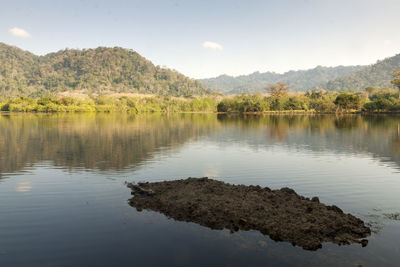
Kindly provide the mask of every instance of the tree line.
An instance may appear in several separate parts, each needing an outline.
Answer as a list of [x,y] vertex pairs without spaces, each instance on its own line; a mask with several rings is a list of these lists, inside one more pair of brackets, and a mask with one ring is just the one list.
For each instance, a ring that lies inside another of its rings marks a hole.
[[265,88],[267,95],[257,94],[244,94],[233,96],[225,96],[214,94],[201,97],[178,97],[166,96],[132,97],[125,96],[119,97],[113,97],[102,95],[91,98],[56,97],[55,95],[48,94],[39,98],[22,97],[5,99],[0,99],[0,110],[6,112],[126,112],[138,114],[143,113],[168,113],[191,112],[233,112],[244,113],[279,112],[283,111],[294,112],[337,113],[362,112],[400,112],[400,70],[392,72],[394,78],[391,82],[398,90],[390,88],[368,87],[362,92],[336,92],[319,90],[314,90],[303,93],[288,93],[289,87],[284,83],[274,84]]
[[226,98],[219,102],[217,108],[218,112],[240,112],[244,113],[255,112],[280,111],[293,111],[324,113],[372,112],[400,112],[400,101],[399,97],[400,85],[400,70],[397,70],[392,73],[394,79],[391,82],[398,90],[386,87],[370,86],[365,88],[365,91],[359,92],[350,91],[342,92],[319,90],[312,90],[302,94],[288,94],[289,88],[285,83],[274,84],[265,88],[269,93],[267,96],[259,94],[248,95],[244,94]]

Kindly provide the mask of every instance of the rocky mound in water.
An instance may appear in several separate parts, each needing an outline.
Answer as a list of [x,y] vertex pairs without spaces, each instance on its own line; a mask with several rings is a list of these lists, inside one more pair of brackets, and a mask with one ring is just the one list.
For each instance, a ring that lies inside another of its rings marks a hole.
[[229,229],[233,232],[240,230],[258,230],[265,235],[276,241],[286,241],[308,250],[315,250],[322,247],[322,242],[331,242],[341,245],[355,243],[359,243],[366,247],[368,242],[365,237],[369,236],[371,232],[369,228],[365,226],[364,222],[350,214],[346,214],[336,206],[328,206],[320,203],[317,197],[310,199],[299,195],[293,190],[289,188],[283,188],[279,190],[272,190],[266,187],[255,186],[233,185],[206,178],[187,178],[189,179],[150,183],[128,184],[134,196],[129,200],[130,205],[134,207],[139,211],[145,209],[159,212],[178,221],[194,222],[213,229]]

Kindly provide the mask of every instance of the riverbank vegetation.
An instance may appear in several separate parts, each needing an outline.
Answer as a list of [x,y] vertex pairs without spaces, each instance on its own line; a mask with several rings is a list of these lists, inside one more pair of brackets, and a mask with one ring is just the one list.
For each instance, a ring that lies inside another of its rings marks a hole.
[[368,87],[362,92],[341,92],[314,90],[303,93],[288,93],[289,89],[287,85],[282,83],[266,87],[267,94],[244,94],[232,96],[224,96],[217,94],[199,97],[145,96],[108,96],[102,95],[94,97],[59,97],[49,94],[36,99],[22,96],[17,98],[0,99],[0,110],[5,112],[125,112],[137,114],[144,113],[165,113],[198,112],[248,113],[281,112],[334,113],[343,113],[366,112],[372,113],[393,112],[400,112],[400,72],[396,70],[393,74],[394,78],[392,82],[399,90],[390,88]]
[[278,97],[258,95],[241,95],[222,99],[218,104],[216,109],[220,112],[238,112],[242,113],[263,112],[299,112],[322,113],[343,113],[366,112],[400,112],[400,106],[399,91],[389,88],[373,88],[373,93],[363,92],[345,92],[315,91],[306,92],[305,94],[285,94]]
[[129,97],[125,96],[119,97],[101,96],[94,98],[85,98],[63,97],[59,98],[52,95],[49,95],[39,98],[17,97],[19,98],[0,100],[0,110],[4,112],[42,112],[46,113],[55,112],[125,112],[138,114],[143,113],[165,113],[188,112],[215,112],[217,103],[215,98],[210,97],[196,98],[180,98],[159,96],[141,97]]
[[284,83],[280,83],[264,88],[268,92],[267,96],[259,94],[248,95],[244,94],[222,99],[217,106],[218,112],[239,112],[243,113],[262,112],[304,112],[327,113],[343,113],[366,112],[370,113],[393,112],[400,112],[400,69],[391,74],[395,78],[391,82],[398,90],[392,88],[372,86],[368,87],[362,92],[353,92],[355,91],[342,92],[318,90],[312,90],[305,93],[289,94],[289,87]]
[[266,112],[277,113],[281,112],[298,113],[339,113],[372,112],[376,113],[387,112],[400,112],[400,106],[399,91],[388,88],[369,88],[363,93],[345,92],[313,91],[302,93],[283,94],[278,96],[255,94],[245,94],[233,96],[217,96],[186,98],[180,98],[160,96],[134,97],[123,96],[121,97],[101,96],[93,98],[61,97],[50,95],[39,98],[18,97],[9,99],[0,99],[0,111],[5,112],[40,112],[44,113],[61,112],[124,112],[136,114],[151,113],[210,112],[237,113],[261,113]]

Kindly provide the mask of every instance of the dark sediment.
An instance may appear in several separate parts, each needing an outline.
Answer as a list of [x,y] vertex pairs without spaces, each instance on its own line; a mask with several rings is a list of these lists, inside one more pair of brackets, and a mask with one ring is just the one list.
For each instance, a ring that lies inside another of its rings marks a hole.
[[232,185],[223,182],[205,178],[187,178],[189,179],[150,183],[128,184],[134,196],[129,200],[130,205],[140,211],[144,209],[160,212],[171,218],[180,221],[194,222],[213,229],[229,229],[233,232],[240,230],[256,230],[276,241],[285,241],[308,250],[315,250],[322,247],[322,242],[332,242],[340,245],[356,243],[366,246],[368,241],[364,238],[370,235],[371,231],[361,220],[350,214],[346,214],[336,206],[328,206],[320,203],[318,197],[310,199],[299,195],[293,190],[289,188],[283,188],[279,190],[273,190],[256,186]]
[[397,213],[389,213],[389,214],[387,213],[383,214],[385,218],[393,220],[397,220],[400,221],[400,214],[399,212]]

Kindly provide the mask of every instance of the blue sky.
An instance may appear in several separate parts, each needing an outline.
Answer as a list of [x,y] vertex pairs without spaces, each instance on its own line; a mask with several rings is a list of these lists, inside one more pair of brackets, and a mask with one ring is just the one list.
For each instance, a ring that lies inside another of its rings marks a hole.
[[40,55],[66,48],[92,48],[100,46],[120,46],[133,49],[157,65],[163,65],[177,70],[193,78],[213,77],[222,74],[237,75],[250,73],[256,71],[283,71],[312,68],[318,65],[330,66],[343,65],[372,64],[377,60],[400,53],[400,0],[270,0],[258,1],[254,0],[240,1],[207,0],[121,1],[56,1],[32,1],[2,0],[0,6],[0,42],[11,44]]

